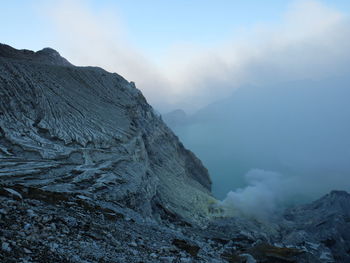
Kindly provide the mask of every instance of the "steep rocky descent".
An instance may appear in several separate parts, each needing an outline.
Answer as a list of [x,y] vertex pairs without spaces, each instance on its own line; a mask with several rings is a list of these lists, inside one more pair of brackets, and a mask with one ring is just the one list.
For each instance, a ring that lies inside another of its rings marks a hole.
[[320,260],[312,254],[300,248],[279,247],[267,243],[266,234],[260,229],[258,224],[242,219],[223,219],[219,222],[214,222],[205,229],[187,225],[176,225],[169,223],[160,224],[152,220],[147,220],[131,209],[120,208],[118,212],[98,205],[92,200],[71,194],[47,192],[37,188],[18,186],[0,188],[0,263],[30,263],[34,262],[45,263],[117,263],[157,263],[219,263],[223,262],[242,263],[252,262],[265,263],[311,263],[330,262]]
[[344,191],[333,191],[310,204],[295,207],[286,211],[284,215],[285,221],[282,225],[283,230],[281,243],[296,246],[307,246],[311,250],[318,251],[321,258],[328,262],[350,262],[350,194]]
[[207,170],[197,158],[180,143],[178,139],[155,112],[132,82],[127,81],[117,74],[107,72],[100,68],[92,67],[75,67],[59,55],[57,51],[47,48],[37,52],[15,49],[6,45],[0,45],[0,183],[4,185],[20,185],[34,187],[46,191],[82,195],[112,209],[118,206],[129,207],[145,215],[160,218],[170,214],[191,222],[200,222],[206,215],[209,203],[214,200],[210,193],[211,183]]

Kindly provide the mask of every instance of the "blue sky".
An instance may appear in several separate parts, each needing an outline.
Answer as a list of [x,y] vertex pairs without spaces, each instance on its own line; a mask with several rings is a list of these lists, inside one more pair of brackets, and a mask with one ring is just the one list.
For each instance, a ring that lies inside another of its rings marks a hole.
[[[206,45],[213,45],[232,35],[237,28],[251,26],[258,23],[279,23],[281,16],[294,1],[272,0],[263,1],[259,0],[238,1],[234,0],[221,0],[217,1],[207,0],[178,0],[174,1],[154,0],[147,1],[141,0],[128,1],[124,0],[87,0],[82,2],[92,10],[97,13],[108,10],[121,20],[126,28],[131,41],[146,52],[155,56],[161,54],[163,50],[175,44],[185,42]],[[50,5],[58,1],[26,0],[12,0],[10,1],[2,1],[1,5],[0,28],[1,42],[8,43],[17,47],[37,50],[49,45],[54,46],[51,26],[46,17],[42,15],[41,7]],[[350,2],[346,0],[331,0],[327,1],[317,1],[345,12],[350,12]]]
[[57,50],[75,65],[90,65],[102,67],[109,71],[117,72],[129,80],[133,80],[155,107],[163,111],[179,108],[192,111],[230,94],[238,87],[249,84],[257,85],[308,78],[314,79],[341,71],[344,67],[345,60],[350,59],[348,48],[350,1],[342,0],[295,0],[291,1],[265,0],[236,1],[232,0],[178,0],[174,1],[154,0],[123,0],[13,0],[1,2],[0,30],[1,42],[20,48],[39,50],[45,47],[51,47]]

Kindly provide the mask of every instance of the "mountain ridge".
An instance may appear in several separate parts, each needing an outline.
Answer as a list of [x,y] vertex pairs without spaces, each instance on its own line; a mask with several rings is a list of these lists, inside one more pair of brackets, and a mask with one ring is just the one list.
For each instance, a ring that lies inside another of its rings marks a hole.
[[25,60],[33,62],[46,64],[51,65],[70,66],[74,66],[64,58],[55,50],[51,48],[43,48],[43,49],[36,52],[29,50],[25,49],[19,50],[12,47],[8,45],[0,43],[0,57],[2,57],[19,60]]
[[[182,146],[179,140],[154,112],[141,93],[132,82],[128,82],[117,74],[107,72],[99,68],[73,66],[51,49],[35,52],[17,50],[2,46],[8,51],[5,57],[0,55],[0,122],[1,132],[0,145],[2,162],[6,164],[0,170],[2,182],[36,186],[52,192],[73,192],[93,196],[102,196],[106,199],[130,203],[129,205],[151,216],[153,203],[161,203],[175,213],[193,220],[192,213],[193,207],[191,195],[206,201],[212,199],[210,192],[211,182],[207,171],[199,159]],[[177,192],[187,189],[188,197]]]

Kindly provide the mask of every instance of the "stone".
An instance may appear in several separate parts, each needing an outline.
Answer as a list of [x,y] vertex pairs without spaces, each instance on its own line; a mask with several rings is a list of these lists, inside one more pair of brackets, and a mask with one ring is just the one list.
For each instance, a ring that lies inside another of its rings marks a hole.
[[190,244],[190,243],[184,240],[176,239],[174,239],[171,243],[180,249],[185,251],[190,254],[190,255],[194,257],[197,256],[198,253],[200,249],[197,245]]
[[27,212],[28,216],[31,217],[35,217],[36,215],[32,209],[28,209]]
[[161,256],[163,257],[159,257],[159,261],[162,262],[166,263],[170,263],[174,262],[175,258],[176,257],[168,256]]
[[9,194],[15,198],[19,200],[22,200],[23,198],[21,194],[15,190],[13,189],[4,187],[3,190],[4,190]]
[[6,210],[2,208],[1,210],[0,208],[0,214],[5,215],[7,214],[7,211]]
[[26,223],[23,228],[25,231],[29,231],[31,229],[32,225],[30,223]]
[[34,253],[30,250],[26,248],[23,248],[23,251],[27,254],[31,254]]
[[129,243],[129,246],[133,247],[137,247],[138,246],[136,242],[133,241]]
[[9,243],[7,242],[2,242],[2,246],[1,247],[3,251],[7,252],[11,252],[12,250]]
[[51,223],[49,226],[52,231],[56,231],[56,224],[55,223]]

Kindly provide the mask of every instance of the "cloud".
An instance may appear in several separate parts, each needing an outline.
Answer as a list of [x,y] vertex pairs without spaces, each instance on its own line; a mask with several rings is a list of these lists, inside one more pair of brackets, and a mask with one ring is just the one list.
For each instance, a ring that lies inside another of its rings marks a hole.
[[44,5],[43,12],[51,23],[55,32],[56,40],[62,54],[68,58],[74,64],[84,66],[98,66],[112,72],[116,72],[131,81],[136,81],[138,87],[143,89],[149,99],[158,96],[162,96],[165,89],[159,88],[166,86],[165,80],[154,64],[147,58],[128,40],[128,36],[125,31],[125,27],[115,14],[118,13],[115,9],[92,10],[85,2],[77,0],[71,1],[63,0]]
[[195,47],[175,53],[178,58],[180,53],[193,54],[190,61],[179,61],[175,68],[179,68],[188,74],[181,74],[182,78],[175,76],[171,79],[179,79],[183,90],[190,91],[193,96],[201,98],[205,101],[219,95],[223,97],[229,93],[235,88],[247,84],[262,85],[279,82],[309,78],[315,79],[335,74],[341,74],[346,70],[350,54],[347,44],[350,36],[348,19],[342,14],[315,1],[299,1],[290,6],[289,10],[281,21],[279,25],[257,25],[253,27],[241,29],[241,36],[226,41],[222,46],[197,52]]
[[229,36],[219,44],[210,48],[198,45],[184,45],[170,47],[159,63],[155,63],[155,58],[147,57],[142,50],[128,40],[127,29],[115,14],[119,12],[112,7],[113,13],[109,10],[96,11],[81,1],[59,1],[46,7],[45,11],[54,27],[61,52],[74,63],[80,65],[96,65],[118,73],[135,82],[154,106],[163,110],[167,110],[180,107],[192,111],[229,94],[236,88],[245,84],[263,84],[307,78],[315,79],[334,74],[340,74],[346,70],[350,56],[350,52],[347,46],[350,40],[349,24],[347,16],[316,1],[299,1],[293,2],[278,24],[261,24],[237,30],[233,36]]
[[238,189],[234,191],[230,191],[225,199],[220,204],[225,210],[226,214],[231,216],[236,215],[252,217],[262,220],[269,220],[274,217],[279,209],[284,206],[284,201],[290,198],[291,192],[290,178],[283,177],[281,174],[274,172],[257,169],[253,169],[246,174],[245,178],[248,184],[247,187]]
[[258,169],[251,169],[245,176],[247,186],[229,192],[224,200],[219,202],[219,206],[224,209],[226,216],[239,216],[248,217],[263,221],[279,220],[285,208],[297,204],[308,202],[316,199],[334,189],[349,189],[350,185],[347,175],[334,173],[329,175],[319,174],[312,174],[288,176],[277,172]]

